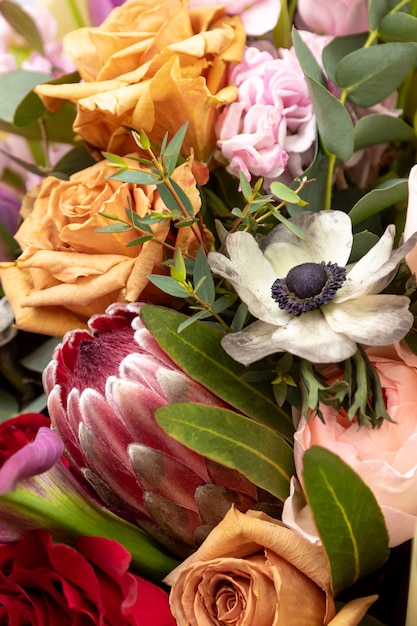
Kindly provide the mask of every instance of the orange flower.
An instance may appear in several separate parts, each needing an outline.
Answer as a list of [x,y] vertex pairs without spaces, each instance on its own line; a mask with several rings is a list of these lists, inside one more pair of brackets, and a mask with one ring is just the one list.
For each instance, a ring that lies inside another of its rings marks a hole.
[[223,519],[209,535],[200,548],[166,577],[165,582],[172,586],[170,600],[171,610],[179,626],[215,625],[252,626],[256,624],[279,626],[294,624],[298,626],[357,626],[376,596],[358,599],[348,603],[336,616],[334,603],[330,588],[330,571],[326,555],[323,548],[309,542],[274,519],[260,512],[250,511],[244,515],[232,507]]
[[64,49],[79,70],[83,82],[74,84],[40,85],[35,90],[52,111],[61,105],[56,99],[70,100],[78,105],[74,129],[93,150],[125,154],[133,149],[132,139],[125,126],[145,131],[151,140],[159,145],[166,132],[172,137],[185,122],[189,122],[183,149],[186,156],[190,155],[192,148],[198,160],[206,159],[215,145],[214,126],[220,107],[236,98],[236,88],[226,84],[226,74],[229,63],[241,60],[246,36],[239,18],[226,16],[223,7],[211,6],[188,8],[185,2],[177,0],[161,0],[159,4],[152,0],[128,0],[123,5],[114,9],[100,27],[77,29],[64,37]]
[[[175,239],[171,239],[169,219],[152,225],[154,238],[141,244],[129,247],[125,245],[140,235],[135,231],[103,233],[96,230],[112,222],[102,214],[110,214],[126,221],[126,208],[130,206],[141,218],[153,211],[168,212],[155,185],[139,185],[119,182],[109,177],[115,170],[105,160],[74,174],[67,182],[50,176],[25,196],[22,211],[27,216],[15,236],[23,252],[14,263],[0,263],[2,285],[15,313],[17,327],[24,330],[58,336],[73,328],[85,327],[90,315],[103,312],[113,302],[136,301],[140,295],[142,300],[162,303],[166,295],[150,286],[147,274],[162,272],[157,266],[164,257],[163,249],[165,240],[170,236],[170,243],[186,252],[197,247],[191,227],[177,229]],[[195,213],[199,211],[201,202],[190,160],[177,168],[172,175],[189,197]]]

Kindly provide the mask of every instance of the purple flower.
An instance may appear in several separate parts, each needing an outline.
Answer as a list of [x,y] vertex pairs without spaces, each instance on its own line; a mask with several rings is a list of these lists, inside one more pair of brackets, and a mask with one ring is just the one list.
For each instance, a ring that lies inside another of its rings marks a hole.
[[87,3],[91,24],[94,26],[100,25],[108,15],[114,8],[123,4],[125,0],[88,0]]

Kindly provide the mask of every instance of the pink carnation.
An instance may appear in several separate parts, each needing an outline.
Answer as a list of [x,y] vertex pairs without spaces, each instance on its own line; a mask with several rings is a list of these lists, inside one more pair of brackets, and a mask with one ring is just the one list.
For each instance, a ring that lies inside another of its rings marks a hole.
[[[229,83],[238,86],[238,99],[226,107],[220,117],[216,128],[218,139],[217,144],[224,159],[228,162],[227,169],[237,177],[242,170],[250,181],[252,175],[263,177],[265,188],[273,180],[284,177],[290,179],[300,175],[313,156],[311,150],[316,138],[316,121],[312,103],[305,79],[294,50],[280,49],[276,59],[269,51],[247,46],[242,62],[233,67],[229,76]],[[320,38],[308,32],[307,41],[313,52],[320,60],[323,46],[330,38]]]

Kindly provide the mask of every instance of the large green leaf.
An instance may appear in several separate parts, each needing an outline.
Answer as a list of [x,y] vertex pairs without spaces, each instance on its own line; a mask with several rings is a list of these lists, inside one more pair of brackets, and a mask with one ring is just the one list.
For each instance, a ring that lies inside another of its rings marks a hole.
[[379,24],[385,15],[389,12],[391,8],[389,0],[367,0],[369,25],[372,30],[376,30]]
[[[14,70],[0,74],[0,115],[1,119],[8,123],[13,124],[15,123],[16,112],[19,106],[31,92],[34,87],[40,83],[47,81],[50,77],[50,75],[40,72],[20,70]],[[37,114],[41,109],[46,110],[38,98],[39,104],[37,108]],[[36,117],[32,117],[31,122]]]
[[334,154],[339,160],[348,160],[352,154],[354,149],[353,134],[353,124],[349,114],[343,104],[325,87],[306,74],[306,79],[309,89],[315,113],[321,141],[324,149],[328,154]]
[[362,47],[366,41],[369,33],[362,33],[358,34],[336,37],[324,48],[322,57],[325,70],[329,79],[333,82],[335,82],[335,74],[336,68],[340,60],[344,58],[348,54]]
[[334,595],[349,587],[360,578],[382,567],[389,556],[388,534],[383,515],[373,493],[357,474],[336,455],[321,447],[313,446],[303,456],[303,480],[307,499],[313,513],[317,529],[330,562]]
[[383,183],[362,197],[352,208],[349,214],[353,224],[355,225],[391,206],[397,203],[406,201],[408,194],[408,183],[407,179],[393,179]]
[[41,55],[45,57],[45,54],[42,37],[37,27],[35,22],[29,14],[18,4],[9,0],[2,0],[0,3],[0,12],[7,21],[26,41],[29,45]]
[[228,356],[220,344],[223,333],[210,325],[197,321],[191,326],[184,328],[180,334],[177,331],[179,325],[185,321],[188,317],[173,310],[144,304],[141,308],[141,318],[162,348],[187,374],[240,412],[272,428],[279,433],[288,441],[292,442],[294,429],[291,417],[276,404],[272,390],[272,386],[269,382],[252,384],[242,377],[248,369]]
[[414,129],[402,119],[390,115],[380,114],[370,114],[359,119],[354,129],[354,139],[355,151],[370,146],[379,144],[385,142],[413,142],[416,138],[416,134]]
[[327,82],[325,77],[317,61],[312,52],[299,33],[294,27],[293,30],[293,45],[298,60],[305,75],[309,76],[319,83],[325,86]]
[[392,42],[372,46],[368,48],[362,48],[347,55],[338,63],[335,74],[336,84],[347,91],[349,100],[359,106],[366,108],[381,102],[395,90],[405,78],[408,72],[417,62],[417,44],[412,42],[403,43]]
[[259,487],[274,495],[284,501],[289,496],[289,481],[294,472],[293,451],[290,445],[273,430],[249,418],[226,409],[193,403],[173,403],[156,410],[156,421],[171,436],[200,454],[222,464],[237,470]]
[[395,13],[390,13],[383,18],[378,28],[379,35],[385,40],[404,41],[410,41],[417,42],[417,17],[403,12],[397,12]]

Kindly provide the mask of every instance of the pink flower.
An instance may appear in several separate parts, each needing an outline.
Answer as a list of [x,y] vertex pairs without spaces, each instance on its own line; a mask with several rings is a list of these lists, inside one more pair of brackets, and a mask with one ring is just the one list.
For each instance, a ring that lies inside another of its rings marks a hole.
[[339,36],[346,35],[368,31],[367,3],[366,0],[317,0],[313,2],[310,0],[298,0],[297,7],[296,25],[300,28],[318,33]]
[[[312,148],[316,138],[316,121],[310,96],[305,78],[295,54],[294,50],[279,49],[277,59],[267,50],[260,51],[256,46],[246,48],[243,61],[232,68],[229,77],[229,83],[236,85],[238,89],[238,96],[236,101],[226,106],[217,123],[218,146],[230,172],[237,177],[242,170],[249,180],[253,176],[263,176],[266,189],[271,181],[284,176],[288,180],[300,175],[313,156]],[[308,33],[306,39],[314,54],[318,54],[320,59],[323,46],[327,41]],[[314,38],[321,41],[313,43]]]
[[163,352],[138,315],[140,304],[113,304],[102,314],[94,316],[89,321],[91,332],[79,330],[68,332],[44,372],[44,385],[48,396],[48,407],[53,427],[65,442],[67,458],[74,473],[94,488],[102,502],[120,515],[136,521],[164,545],[178,554],[188,553],[202,541],[207,533],[222,517],[233,501],[239,509],[246,510],[258,502],[258,489],[240,474],[205,458],[170,437],[160,428],[155,419],[155,410],[166,404],[186,401],[215,406],[225,406],[222,401],[190,378]]
[[225,8],[226,13],[230,15],[239,15],[247,34],[251,36],[257,36],[262,35],[272,30],[277,23],[279,18],[281,7],[279,0],[224,0],[220,3],[215,0],[191,0],[190,6],[204,6],[216,4],[222,4]]
[[[302,483],[302,461],[304,452],[314,445],[323,447],[336,454],[352,468],[372,490],[385,517],[392,548],[413,537],[417,519],[417,402],[415,391],[417,384],[417,356],[404,344],[398,343],[391,346],[368,349],[367,353],[379,376],[386,401],[387,410],[393,421],[384,420],[380,428],[359,427],[354,419],[351,423],[343,414],[328,406],[320,405],[325,423],[313,414],[308,421],[302,417],[295,435],[294,451],[297,476]],[[284,507],[283,521],[314,540],[316,534],[309,509],[303,505],[299,494],[294,490]]]

